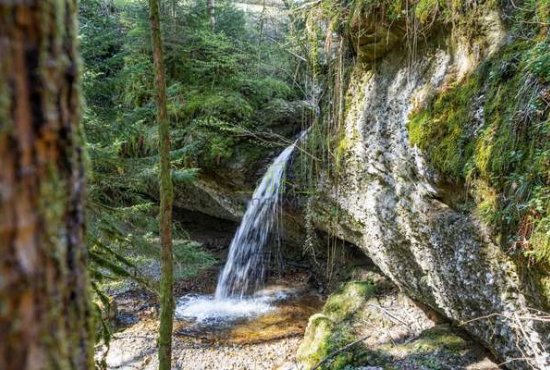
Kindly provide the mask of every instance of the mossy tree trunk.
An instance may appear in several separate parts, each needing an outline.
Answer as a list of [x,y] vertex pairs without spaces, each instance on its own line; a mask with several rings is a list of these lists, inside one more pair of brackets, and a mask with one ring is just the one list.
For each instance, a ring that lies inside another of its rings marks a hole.
[[164,66],[162,44],[162,37],[160,25],[160,17],[159,0],[149,0],[150,12],[150,20],[155,70],[155,82],[157,105],[157,116],[159,135],[160,181],[160,227],[161,249],[161,286],[160,290],[161,308],[159,342],[159,369],[164,370],[171,368],[171,352],[173,320],[173,297],[172,293],[173,279],[172,232],[172,212],[173,190],[170,159],[170,126],[167,112],[165,71]]
[[88,293],[85,244],[83,240],[85,228],[83,204],[85,189],[80,122],[79,64],[75,46],[75,0],[0,1],[0,370],[40,369],[91,369],[93,365],[93,328]]

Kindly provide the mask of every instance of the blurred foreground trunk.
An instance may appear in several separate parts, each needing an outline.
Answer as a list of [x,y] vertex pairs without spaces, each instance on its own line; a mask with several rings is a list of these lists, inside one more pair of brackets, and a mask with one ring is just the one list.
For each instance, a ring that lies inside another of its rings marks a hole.
[[83,201],[85,192],[80,111],[79,63],[76,51],[75,2],[71,0],[0,0],[0,370],[50,369],[90,369],[93,365],[93,342],[91,312],[89,303],[85,245],[83,239],[85,226]]

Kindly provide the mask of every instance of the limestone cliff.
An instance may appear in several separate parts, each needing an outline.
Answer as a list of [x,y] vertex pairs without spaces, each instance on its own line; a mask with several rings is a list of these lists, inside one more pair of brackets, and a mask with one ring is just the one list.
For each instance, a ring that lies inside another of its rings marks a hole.
[[[388,34],[385,47],[365,41],[365,37],[355,37],[355,63],[351,63],[351,76],[345,92],[346,102],[342,120],[331,133],[336,140],[334,152],[329,157],[330,164],[318,174],[316,195],[311,206],[312,222],[316,227],[360,247],[386,275],[410,296],[428,305],[464,327],[511,368],[550,369],[550,326],[539,318],[537,309],[545,309],[545,299],[536,280],[524,274],[517,258],[510,256],[487,223],[480,221],[474,211],[462,204],[467,191],[459,181],[449,183],[433,163],[435,153],[429,156],[410,141],[409,117],[425,108],[436,95],[461,83],[483,63],[512,41],[509,31],[498,8],[487,8],[483,10],[478,9],[471,27],[475,27],[475,36],[448,24],[420,41],[415,40],[412,55],[410,45],[389,27],[382,32],[376,28],[363,27],[372,40],[384,38],[383,32]],[[474,131],[476,126],[484,126],[482,107],[483,93],[468,102],[471,118],[466,120]],[[327,221],[327,211],[330,207],[338,210],[337,220]],[[351,27],[351,38],[359,31]],[[335,88],[330,79],[327,88]]]

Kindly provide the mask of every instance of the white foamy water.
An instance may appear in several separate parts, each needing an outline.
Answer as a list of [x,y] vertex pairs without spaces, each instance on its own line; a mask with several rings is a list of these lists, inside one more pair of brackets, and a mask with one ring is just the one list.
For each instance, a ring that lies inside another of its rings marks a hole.
[[277,308],[272,303],[283,297],[276,296],[264,296],[247,298],[243,299],[239,298],[233,298],[217,299],[213,296],[199,295],[187,295],[178,300],[175,314],[178,319],[191,319],[197,322],[228,322],[240,319],[250,319],[267,313]]

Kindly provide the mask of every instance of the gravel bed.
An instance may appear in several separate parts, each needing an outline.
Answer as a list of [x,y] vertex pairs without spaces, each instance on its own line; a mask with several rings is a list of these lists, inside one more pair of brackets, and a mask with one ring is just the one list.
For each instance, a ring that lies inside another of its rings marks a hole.
[[[230,345],[204,344],[176,337],[173,344],[173,369],[204,370],[266,370],[275,369],[285,363],[293,362],[296,350],[302,337],[297,336],[258,344]],[[158,366],[156,342],[156,331],[159,324],[155,321],[148,321],[139,323],[121,332],[117,333],[111,343],[106,359],[108,369],[131,370],[156,370]],[[98,360],[104,354],[105,348],[103,345],[98,351]]]

